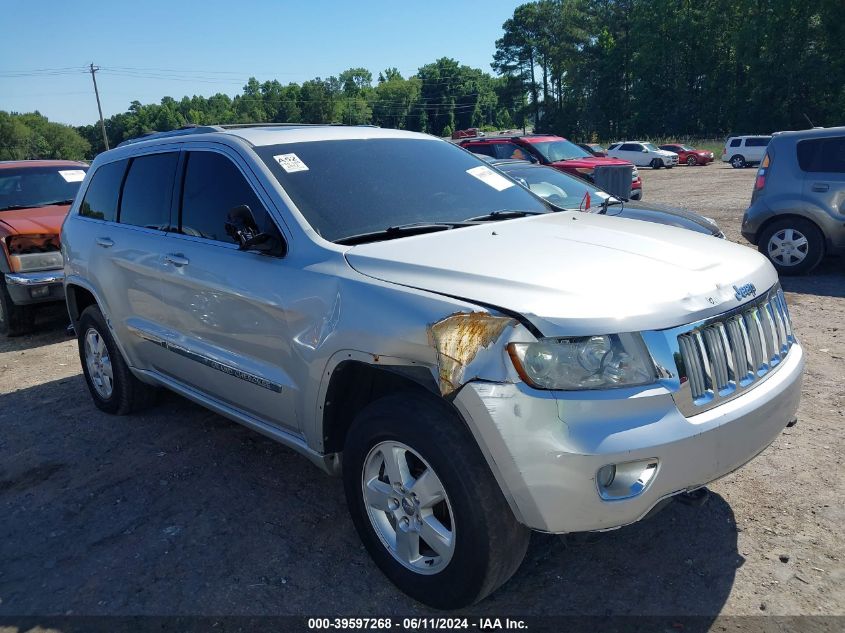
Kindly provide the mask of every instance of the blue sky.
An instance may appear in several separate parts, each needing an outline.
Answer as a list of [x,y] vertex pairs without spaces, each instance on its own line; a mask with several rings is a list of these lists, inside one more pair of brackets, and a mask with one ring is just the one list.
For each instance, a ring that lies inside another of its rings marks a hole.
[[489,72],[496,39],[500,37],[502,24],[524,0],[428,0],[424,2],[312,0],[244,0],[223,2],[186,0],[96,1],[55,2],[44,0],[4,0],[0,25],[0,110],[24,112],[38,110],[52,120],[76,125],[96,122],[97,112],[90,75],[81,69],[92,61],[103,69],[97,75],[105,117],[126,110],[131,101],[157,102],[164,96],[237,94],[249,76],[298,83],[316,76],[327,77],[350,67],[367,67],[377,79],[379,71],[395,65],[406,77],[422,65],[445,55]]

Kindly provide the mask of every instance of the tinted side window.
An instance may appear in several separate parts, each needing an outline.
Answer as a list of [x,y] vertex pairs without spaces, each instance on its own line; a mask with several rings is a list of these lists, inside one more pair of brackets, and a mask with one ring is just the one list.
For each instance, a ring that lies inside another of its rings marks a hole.
[[640,151],[643,149],[640,145],[633,143],[625,143],[620,148],[621,151]]
[[799,165],[802,170],[808,172],[822,172],[845,173],[845,137],[835,137],[831,138],[805,140],[799,142],[797,148]]
[[608,150],[613,150],[618,148],[619,146],[618,142],[613,144],[611,144],[608,148]]
[[182,198],[181,231],[186,234],[224,242],[235,242],[225,231],[225,225],[230,209],[242,205],[249,205],[262,231],[266,226],[266,211],[250,185],[233,162],[223,155],[214,152],[197,151],[188,153]]
[[498,158],[509,159],[529,160],[529,152],[526,150],[513,143],[497,143],[495,145],[497,156]]
[[123,160],[105,164],[99,167],[93,175],[80,208],[79,212],[81,216],[110,221],[115,221],[120,187],[125,170],[127,161]]
[[142,156],[132,159],[124,186],[120,204],[119,223],[155,229],[167,229],[170,224],[170,212],[173,184],[179,153],[171,152]]
[[463,146],[471,152],[488,156],[493,157],[495,156],[494,152],[494,148],[492,144],[467,144]]
[[763,147],[767,146],[770,140],[770,137],[755,137],[746,139],[746,147]]
[[742,139],[732,139],[730,143],[730,147],[738,147],[741,145]]

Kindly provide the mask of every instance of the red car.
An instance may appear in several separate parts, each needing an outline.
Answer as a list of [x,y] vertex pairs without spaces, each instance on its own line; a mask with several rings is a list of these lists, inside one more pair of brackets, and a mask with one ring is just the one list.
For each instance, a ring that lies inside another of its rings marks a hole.
[[[628,161],[607,157],[596,157],[565,138],[553,135],[531,134],[522,136],[477,138],[460,141],[459,145],[472,152],[491,156],[495,158],[515,158],[548,165],[567,173],[591,180],[595,167],[601,165],[632,165]],[[642,181],[635,165],[633,168],[631,198],[639,201],[642,196]]]
[[666,144],[659,146],[659,149],[676,153],[678,154],[678,164],[686,164],[691,166],[696,165],[706,165],[714,160],[714,156],[713,152],[702,150],[697,150],[684,144]]
[[453,140],[457,139],[475,137],[480,136],[484,136],[484,132],[476,128],[468,128],[463,130],[456,130],[453,132],[451,137]]

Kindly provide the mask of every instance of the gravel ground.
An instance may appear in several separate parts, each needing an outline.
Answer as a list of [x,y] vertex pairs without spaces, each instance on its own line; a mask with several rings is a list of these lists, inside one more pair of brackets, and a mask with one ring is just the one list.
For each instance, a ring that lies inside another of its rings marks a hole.
[[[60,310],[44,315],[38,334],[0,342],[0,628],[11,616],[51,614],[246,615],[274,614],[432,615],[431,611],[400,594],[377,570],[360,544],[346,512],[340,481],[324,476],[299,455],[171,394],[144,415],[120,418],[106,416],[93,407],[82,378],[74,341],[64,335],[65,318]],[[718,615],[845,615],[845,503],[843,452],[845,337],[845,265],[832,260],[810,277],[782,280],[808,360],[799,421],[751,464],[713,485],[710,501],[699,509],[676,503],[650,520],[611,533],[563,537],[535,534],[525,564],[505,587],[467,612],[478,615],[703,615],[706,621]],[[735,170],[719,165],[643,172],[646,201],[682,205],[716,219],[731,240],[742,242],[738,226],[752,187],[755,170]]]

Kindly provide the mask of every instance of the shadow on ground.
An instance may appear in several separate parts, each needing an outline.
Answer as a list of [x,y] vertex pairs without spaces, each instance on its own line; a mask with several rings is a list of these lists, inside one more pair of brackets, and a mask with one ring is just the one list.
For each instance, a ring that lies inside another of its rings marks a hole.
[[[0,617],[55,614],[207,614],[432,615],[431,611],[400,594],[377,570],[362,547],[347,515],[340,481],[323,475],[303,458],[265,438],[170,394],[147,413],[130,417],[107,417],[92,406],[80,375],[5,395],[0,413],[0,499]],[[737,551],[737,531],[731,507],[715,495],[703,509],[673,504],[649,521],[601,535],[564,537],[535,534],[524,564],[511,581],[487,600],[465,612],[477,615],[717,615],[725,603],[742,560]]]

